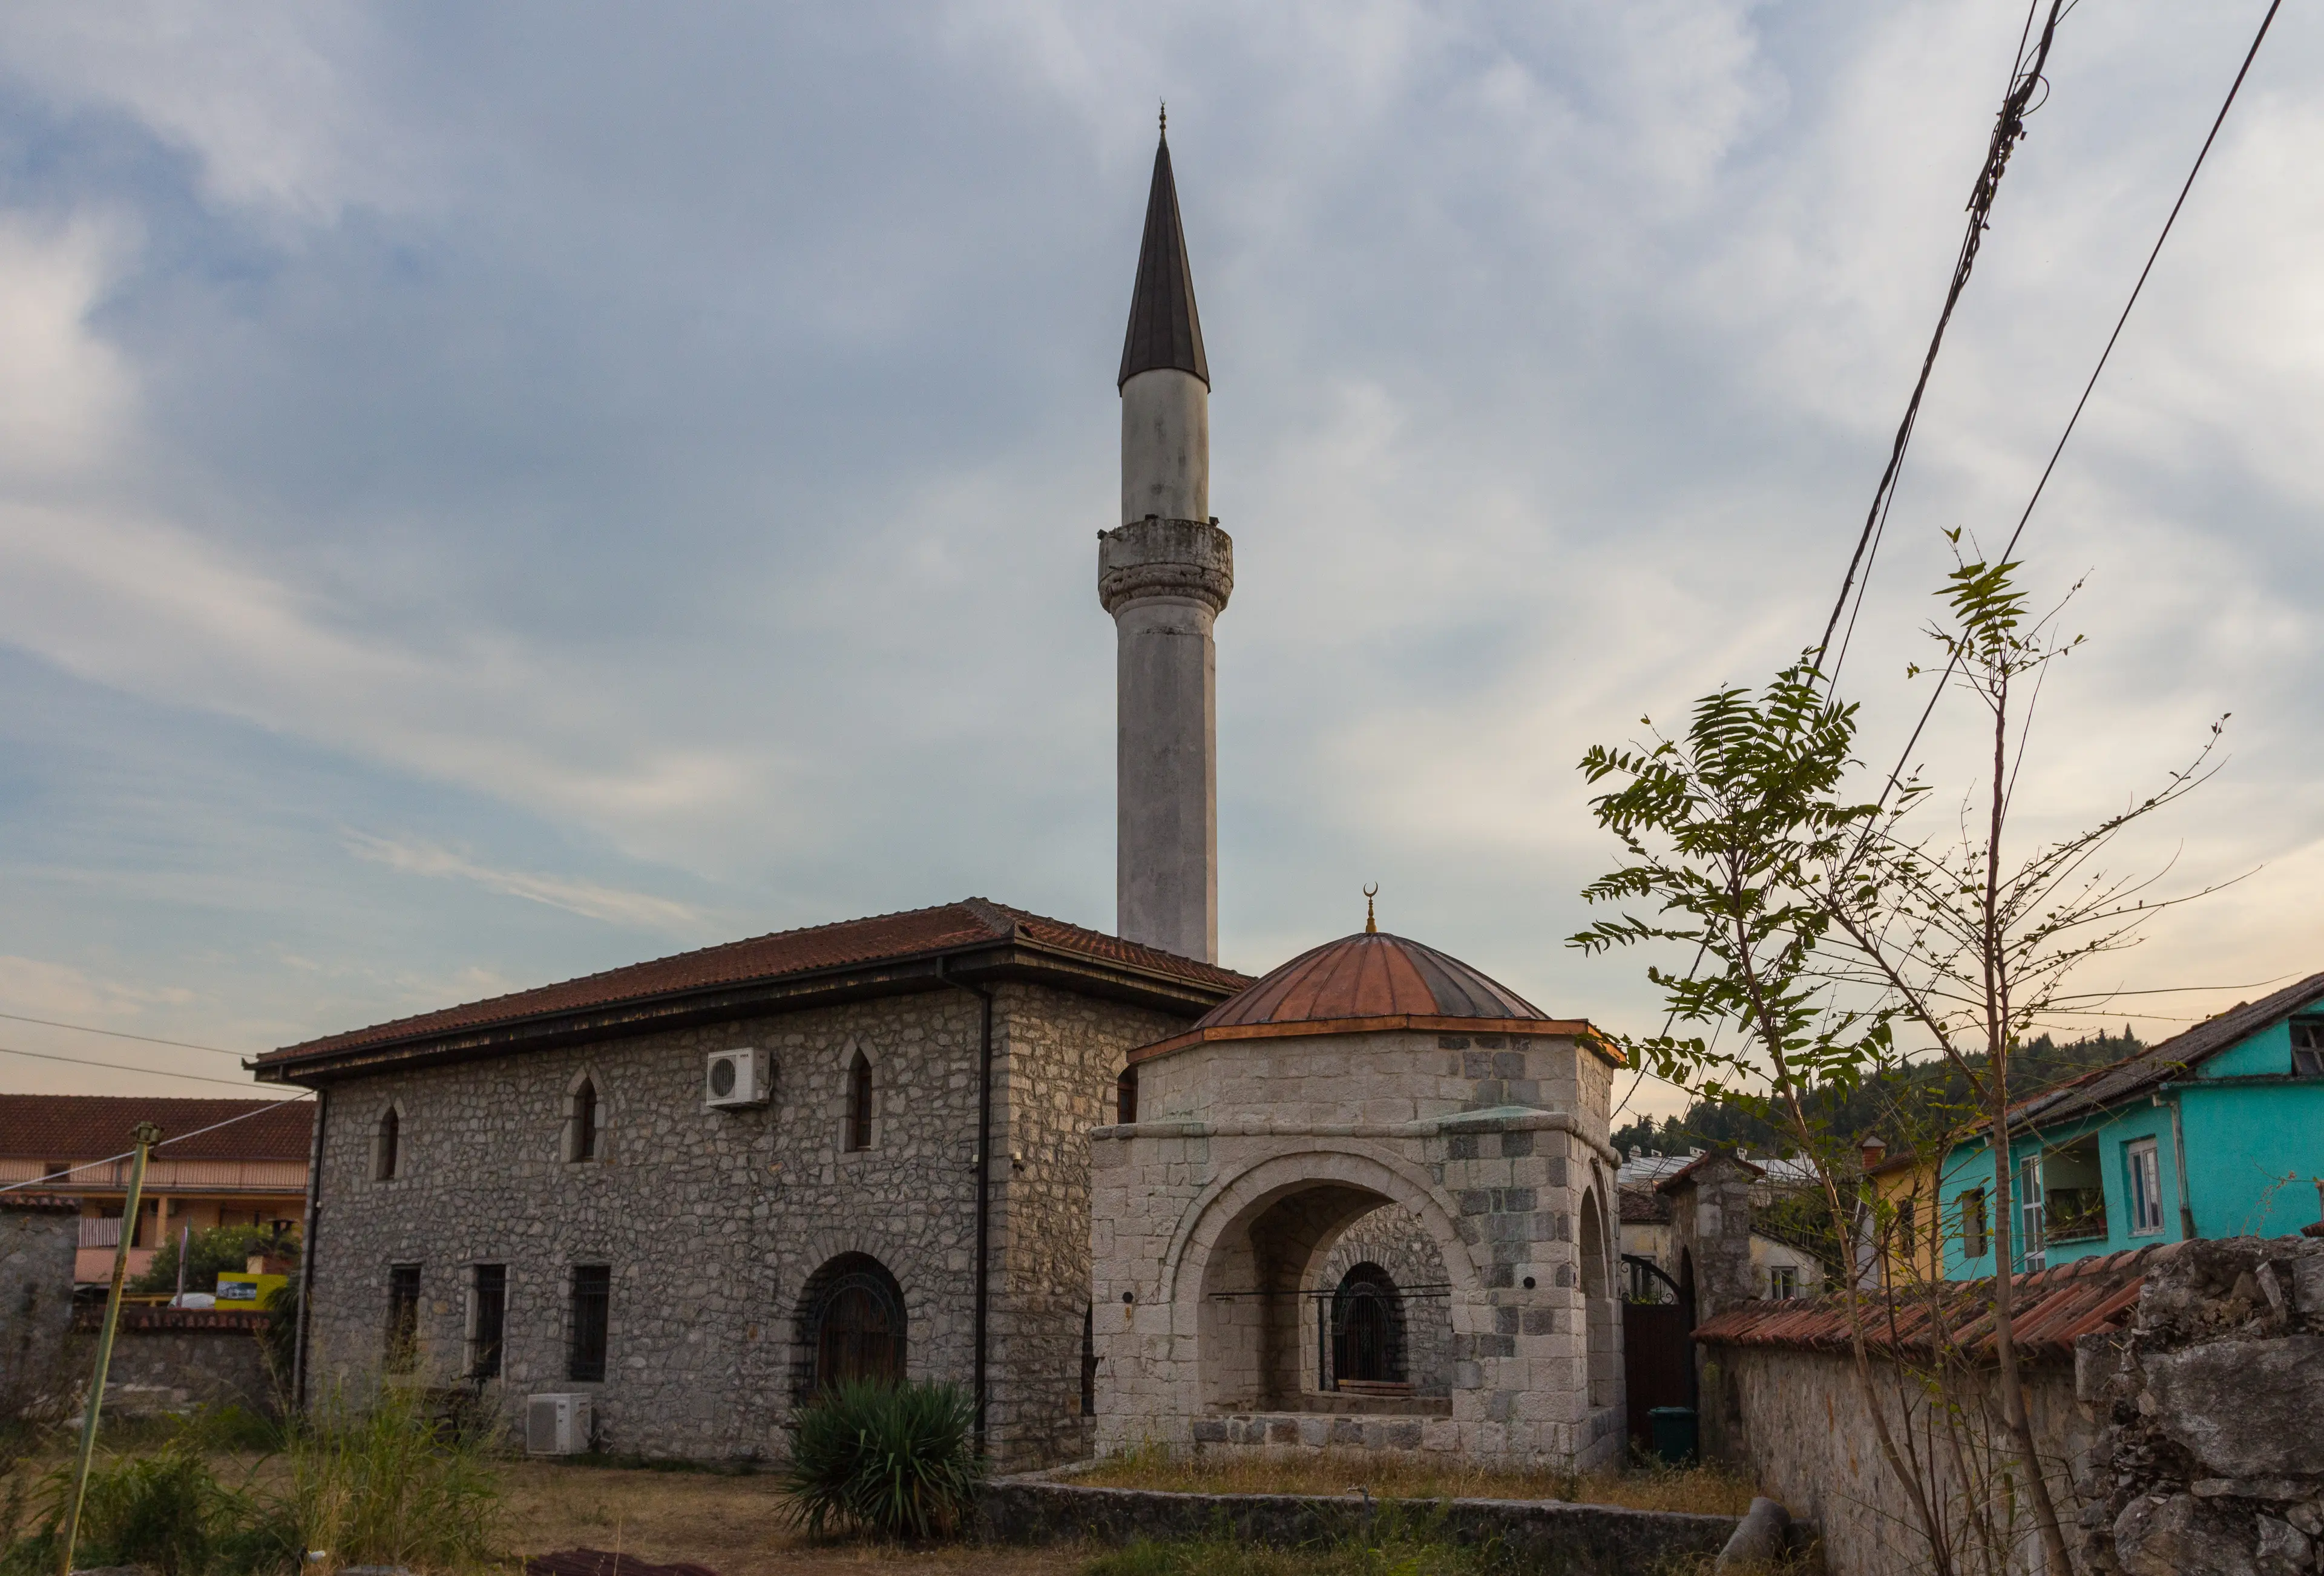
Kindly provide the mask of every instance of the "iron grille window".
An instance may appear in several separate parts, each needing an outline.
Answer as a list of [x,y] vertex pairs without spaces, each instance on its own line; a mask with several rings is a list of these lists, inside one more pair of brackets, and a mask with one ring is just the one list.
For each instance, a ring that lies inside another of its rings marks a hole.
[[506,1310],[506,1268],[504,1265],[476,1265],[474,1274],[474,1328],[470,1376],[483,1379],[498,1377],[502,1373]]
[[572,1381],[596,1382],[604,1379],[607,1359],[610,1290],[610,1269],[609,1266],[574,1266],[571,1285],[570,1330],[567,1377]]
[[385,1365],[390,1372],[410,1372],[416,1366],[421,1266],[415,1264],[391,1265],[385,1343]]

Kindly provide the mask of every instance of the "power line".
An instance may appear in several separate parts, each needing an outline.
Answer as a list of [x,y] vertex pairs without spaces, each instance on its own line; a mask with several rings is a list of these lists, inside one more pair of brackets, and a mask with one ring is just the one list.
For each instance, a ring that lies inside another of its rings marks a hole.
[[[309,1097],[315,1092],[309,1089],[286,1101],[272,1102],[267,1106],[235,1116],[184,1134],[165,1138],[153,1147],[158,1150],[174,1143],[185,1141],[263,1115],[281,1105],[287,1105]],[[116,1164],[132,1157],[135,1151],[132,1150],[85,1164],[50,1175],[0,1186],[0,1194],[26,1189],[37,1189],[51,1185],[64,1177]]]
[[[1998,560],[2007,562],[2049,482],[2152,272],[2280,8],[2282,0],[2272,0],[2261,23],[2098,358]],[[1960,659],[1957,650],[1950,659],[1881,793],[1880,803],[1895,789]]]
[[252,1083],[171,1072],[60,1055],[27,1051],[0,1046],[0,1054],[85,1066],[132,1073],[151,1076],[203,1082],[246,1089],[254,1088]]
[[0,1019],[61,1028],[74,1031],[163,1046],[198,1050],[241,1058],[244,1054],[224,1048],[70,1023],[0,1012]]

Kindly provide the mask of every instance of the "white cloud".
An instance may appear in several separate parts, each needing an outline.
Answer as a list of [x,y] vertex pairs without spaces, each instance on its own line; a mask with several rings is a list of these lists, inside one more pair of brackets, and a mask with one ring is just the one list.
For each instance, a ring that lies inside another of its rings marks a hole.
[[405,873],[462,880],[494,892],[551,907],[586,917],[642,929],[690,933],[703,929],[706,917],[693,906],[647,894],[614,889],[589,881],[555,878],[484,866],[449,850],[426,843],[398,841],[350,831],[345,834],[346,847],[355,855]]

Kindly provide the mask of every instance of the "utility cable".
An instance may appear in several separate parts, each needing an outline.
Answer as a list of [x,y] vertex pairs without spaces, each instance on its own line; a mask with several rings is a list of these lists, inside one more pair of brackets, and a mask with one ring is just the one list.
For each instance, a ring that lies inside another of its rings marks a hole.
[[70,1023],[8,1013],[0,1013],[0,1019],[65,1029],[84,1033],[175,1047],[193,1049],[241,1058],[244,1054],[224,1048]]
[[[189,1132],[164,1138],[153,1147],[156,1151],[171,1144],[189,1140],[265,1114],[280,1106],[292,1104],[312,1096],[315,1091],[304,1091],[289,1100],[272,1102],[267,1105]],[[134,1149],[85,1164],[50,1175],[0,1186],[0,1194],[29,1189],[36,1190],[54,1184],[64,1177],[116,1164],[134,1156]]]
[[[2008,562],[2070,440],[2169,236],[2279,11],[2282,0],[2272,0],[2236,76],[2094,367],[1998,560]],[[1959,663],[1959,652],[1952,653],[1877,802],[1882,805],[1898,784],[1923,733]]]
[[178,1073],[48,1053],[41,1053],[0,1046],[0,1054],[65,1064],[132,1073],[150,1076],[189,1080],[247,1089],[254,1086],[249,1082]]

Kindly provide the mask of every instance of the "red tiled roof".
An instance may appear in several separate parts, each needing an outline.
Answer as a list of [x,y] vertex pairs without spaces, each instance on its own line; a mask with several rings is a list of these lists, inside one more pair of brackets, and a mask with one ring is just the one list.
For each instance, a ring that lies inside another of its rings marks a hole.
[[1669,1200],[1651,1189],[1633,1186],[1618,1186],[1619,1218],[1623,1224],[1668,1223],[1672,1218],[1672,1206]]
[[946,905],[788,931],[713,946],[324,1037],[270,1052],[256,1059],[260,1066],[298,1057],[485,1028],[722,987],[752,984],[853,965],[899,961],[993,943],[1021,942],[1214,991],[1237,991],[1251,983],[1249,975],[976,898]]
[[[0,1158],[84,1162],[118,1155],[132,1147],[131,1131],[139,1121],[152,1121],[163,1130],[164,1139],[156,1155],[170,1159],[286,1160],[305,1164],[309,1158],[314,1109],[307,1101],[257,1099],[152,1098],[81,1095],[0,1094]],[[230,1126],[172,1142],[173,1136],[193,1133],[239,1118]]]
[[[2094,1257],[2013,1278],[2013,1330],[2018,1348],[2034,1356],[2070,1356],[2077,1337],[2118,1326],[2138,1298],[2147,1271],[2185,1246],[2179,1242]],[[1873,1348],[1886,1350],[1893,1338],[1886,1296],[1894,1296],[1895,1343],[1909,1350],[1928,1350],[1933,1328],[1948,1330],[1951,1341],[1974,1356],[1989,1355],[1993,1335],[1991,1282],[1980,1280],[1904,1287],[1888,1294],[1867,1294],[1868,1334]],[[1753,1302],[1728,1310],[1696,1328],[1694,1339],[1707,1343],[1840,1350],[1850,1344],[1844,1297],[1837,1294],[1810,1300]]]

